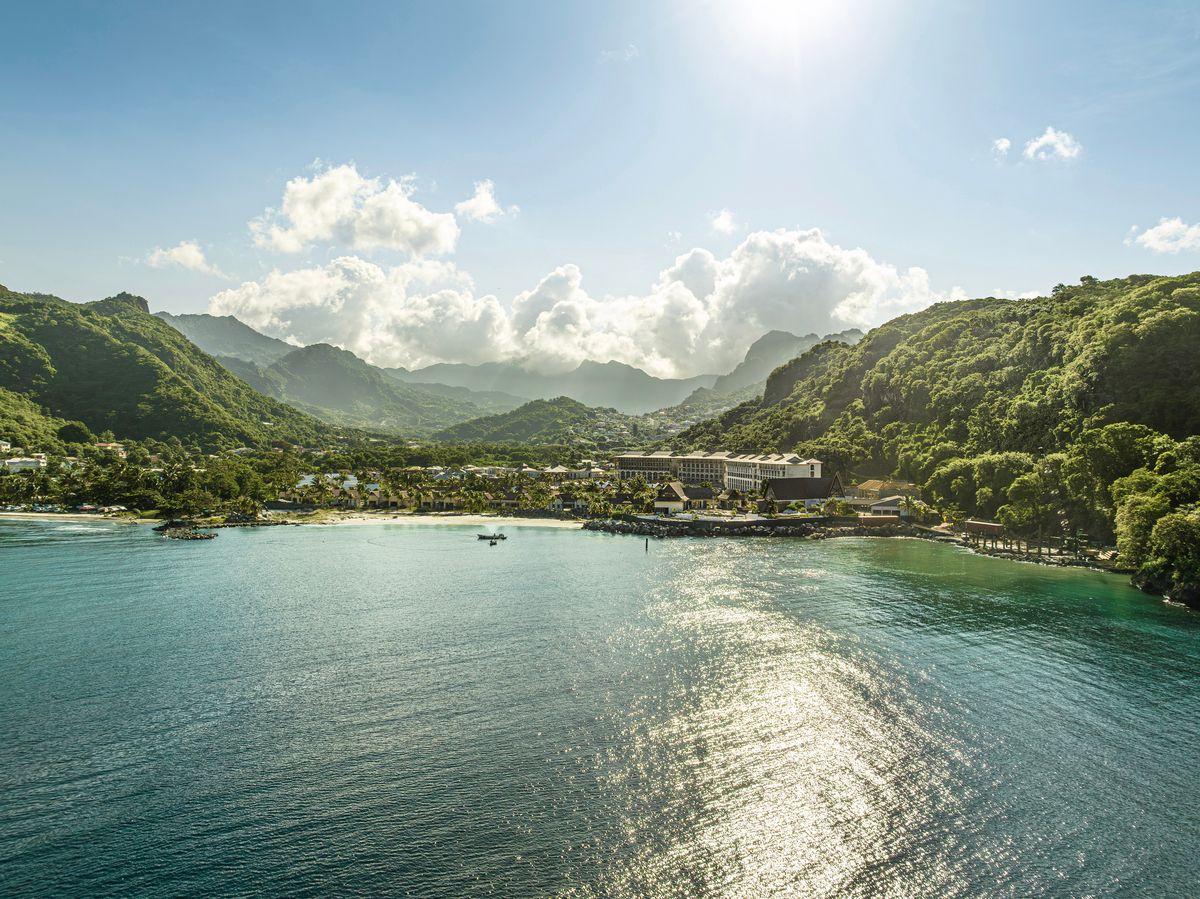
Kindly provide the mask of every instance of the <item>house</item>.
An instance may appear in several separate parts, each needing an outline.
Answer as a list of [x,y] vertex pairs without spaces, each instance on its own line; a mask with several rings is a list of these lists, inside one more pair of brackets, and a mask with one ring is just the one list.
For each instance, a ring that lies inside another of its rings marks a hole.
[[907,517],[907,513],[905,501],[905,497],[898,495],[894,495],[872,502],[869,506],[869,514],[874,516],[877,515],[891,515],[899,517]]
[[24,471],[30,471],[44,469],[47,463],[45,458],[27,457],[17,457],[4,460],[3,465],[4,469],[9,472]]
[[572,513],[586,512],[588,504],[586,499],[566,491],[563,491],[552,497],[548,506],[552,511]]
[[997,522],[973,519],[967,519],[964,524],[964,528],[967,533],[987,537],[1000,537],[1004,536],[1005,530],[1003,525]]
[[654,512],[671,514],[684,511],[687,503],[687,495],[684,490],[682,483],[678,481],[672,481],[660,486],[654,502]]
[[704,510],[717,508],[720,501],[720,494],[711,487],[703,486],[686,486],[684,492],[686,497],[685,508],[689,510]]
[[858,517],[858,523],[860,526],[873,527],[878,527],[888,525],[899,524],[901,520],[898,515],[874,514],[860,515]]
[[918,497],[919,489],[912,483],[887,479],[868,479],[850,488],[847,493],[848,497],[872,500],[877,500],[896,495]]
[[8,441],[0,440],[0,452],[6,452],[12,450],[12,444]]
[[764,482],[763,495],[764,499],[774,501],[779,508],[798,503],[806,509],[818,508],[831,498],[843,496],[843,489],[839,478],[836,474],[830,477],[801,477],[771,478]]
[[125,448],[121,443],[113,442],[96,442],[95,447],[100,450],[112,453],[122,459],[126,458],[127,453]]

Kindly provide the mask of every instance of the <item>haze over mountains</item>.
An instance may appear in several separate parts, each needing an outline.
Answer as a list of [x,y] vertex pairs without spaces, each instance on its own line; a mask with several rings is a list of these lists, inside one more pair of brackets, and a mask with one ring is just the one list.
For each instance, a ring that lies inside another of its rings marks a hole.
[[[710,391],[709,397],[730,394],[764,381],[771,370],[822,340],[815,333],[801,337],[782,331],[771,331],[751,345],[744,361],[726,375],[705,375],[684,379],[661,379],[619,362],[600,363],[584,361],[573,371],[549,376],[515,363],[488,363],[477,365],[442,363],[411,371],[400,368],[377,368],[353,356],[358,365],[380,372],[409,390],[400,394],[399,404],[422,404],[411,391],[439,396],[465,405],[458,420],[506,411],[532,399],[552,399],[565,396],[589,406],[612,408],[629,415],[638,415],[684,403],[698,388]],[[259,369],[268,369],[299,348],[255,331],[232,316],[159,314],[210,355],[251,363]],[[272,396],[289,397],[301,404],[321,406],[308,389],[296,383],[289,388],[276,377],[257,382]],[[861,337],[861,332],[854,329],[827,337],[852,343]],[[264,377],[254,369],[230,365],[251,378]],[[329,361],[340,358],[344,369],[349,360],[325,354]],[[444,405],[442,415],[456,415]],[[276,375],[285,376],[285,372],[276,368]],[[376,383],[375,394],[384,392]],[[357,415],[348,420],[362,422]],[[325,402],[333,398],[326,392]]]
[[747,382],[817,340],[774,331],[758,341],[733,373],[676,380],[660,379],[624,364],[586,362],[564,375],[548,376],[511,364],[437,365],[414,372],[374,367],[347,351],[323,343],[299,348],[262,334],[229,316],[148,314],[146,300],[127,294],[92,303],[71,303],[52,296],[1,291],[0,302],[0,421],[9,439],[52,441],[109,432],[124,438],[177,438],[205,446],[269,443],[273,438],[301,444],[334,436],[336,426],[447,440],[521,434],[532,440],[573,439],[590,427],[602,429],[612,439],[663,436],[757,395],[763,381]]

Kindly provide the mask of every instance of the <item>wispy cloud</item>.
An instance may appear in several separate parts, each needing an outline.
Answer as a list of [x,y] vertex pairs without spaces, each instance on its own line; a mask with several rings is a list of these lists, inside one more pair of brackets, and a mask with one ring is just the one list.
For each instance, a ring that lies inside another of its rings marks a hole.
[[1005,136],[994,140],[992,146],[993,155],[999,158],[1005,158],[1011,147],[1011,140]]
[[1048,126],[1043,134],[1028,141],[1025,145],[1023,153],[1025,159],[1043,161],[1056,159],[1070,161],[1079,157],[1082,151],[1082,145],[1070,134]]
[[176,267],[227,279],[227,275],[208,261],[203,250],[196,241],[184,240],[174,247],[168,248],[156,247],[145,255],[144,262],[154,268],[165,268]]
[[641,55],[638,47],[632,43],[630,43],[619,49],[602,50],[599,55],[602,62],[628,63],[637,58]]
[[1161,219],[1158,224],[1138,233],[1138,226],[1133,226],[1125,241],[1125,245],[1137,245],[1160,254],[1177,254],[1184,251],[1200,250],[1200,224],[1188,224],[1178,217]]

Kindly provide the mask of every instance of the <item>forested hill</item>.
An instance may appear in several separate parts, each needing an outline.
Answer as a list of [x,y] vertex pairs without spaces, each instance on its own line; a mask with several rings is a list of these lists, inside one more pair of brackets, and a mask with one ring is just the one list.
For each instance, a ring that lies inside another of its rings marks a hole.
[[[145,299],[125,294],[85,305],[42,295],[22,295],[0,287],[0,389],[0,425],[16,433],[47,436],[68,421],[79,422],[94,435],[109,431],[121,438],[175,438],[197,446],[266,445],[274,439],[307,444],[332,436],[330,427],[282,403],[259,394],[193,345],[175,328],[148,313]],[[85,441],[73,424],[71,442]]]
[[573,445],[593,442],[598,435],[610,432],[630,421],[630,417],[611,409],[591,407],[570,398],[564,396],[549,400],[535,400],[506,413],[483,417],[452,426],[434,434],[434,439],[445,442],[512,442],[538,444],[562,444]]
[[[927,497],[946,509],[998,518],[1019,534],[1060,534],[1082,530],[1097,541],[1116,536],[1126,562],[1140,567],[1142,580],[1200,590],[1200,436],[1200,351],[1200,272],[1176,277],[1137,276],[1102,282],[1085,276],[1078,285],[1057,287],[1049,297],[1014,301],[993,298],[943,303],[873,329],[857,346],[824,343],[772,372],[763,397],[685,431],[671,442],[677,448],[793,449],[823,458],[844,472],[899,475],[925,485]],[[1192,587],[1176,562],[1194,553]]]
[[[325,344],[296,348],[266,368],[232,357],[217,357],[222,364],[260,392],[287,402],[331,423],[415,436],[427,435],[436,429],[481,416],[494,409],[474,404],[467,396],[489,401],[492,395],[472,393],[462,388],[443,388],[445,393],[420,385],[411,385],[392,379],[384,371],[365,362],[350,352]],[[515,400],[502,408],[508,409],[517,404]]]
[[1086,277],[1079,286],[1057,288],[1052,296],[1020,301],[989,299],[944,303],[896,319],[870,332],[857,346],[823,343],[770,374],[762,401],[745,404],[679,435],[678,445],[789,449],[804,445],[838,459],[845,467],[868,465],[919,481],[926,479],[941,460],[957,455],[1012,450],[1051,452],[1070,443],[1086,428],[1117,421],[1141,423],[1178,439],[1200,432],[1200,273],[1170,278],[1139,276],[1102,283]]

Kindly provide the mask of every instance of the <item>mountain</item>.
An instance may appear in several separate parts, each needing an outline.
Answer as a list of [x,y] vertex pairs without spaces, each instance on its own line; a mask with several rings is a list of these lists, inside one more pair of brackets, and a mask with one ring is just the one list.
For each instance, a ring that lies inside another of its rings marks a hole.
[[231,357],[264,366],[271,364],[297,348],[291,344],[260,333],[232,316],[214,316],[206,314],[186,314],[174,315],[164,311],[153,313],[178,330],[203,351],[215,357]]
[[350,352],[325,344],[316,344],[302,348],[291,348],[289,353],[265,368],[233,357],[222,357],[219,361],[258,391],[287,402],[328,422],[416,436],[427,434],[436,429],[483,415],[488,410],[461,397],[423,389],[397,382]]
[[777,367],[798,356],[824,340],[832,340],[853,344],[862,338],[862,332],[856,328],[848,330],[822,338],[813,333],[800,337],[783,330],[773,330],[766,333],[752,344],[743,361],[729,373],[718,378],[711,387],[715,394],[729,394],[760,383]]
[[923,479],[946,453],[1049,449],[1066,444],[1083,429],[1098,423],[1125,421],[1144,424],[1178,438],[1200,431],[1200,370],[1191,354],[1200,348],[1200,276],[1172,278],[1141,276],[1103,282],[1088,278],[1079,287],[1059,287],[1053,296],[1019,301],[991,298],[938,304],[877,327],[854,346],[825,341],[770,374],[762,401],[746,403],[679,436],[679,441],[712,446],[718,442],[788,449],[807,442],[836,439],[856,448],[856,454],[913,479]]
[[632,418],[609,408],[594,408],[564,396],[548,400],[535,400],[506,413],[474,419],[440,431],[433,435],[434,439],[445,442],[513,442],[539,444],[595,444],[609,434],[628,431]]
[[[0,387],[7,391],[0,399],[2,420],[28,419],[32,406],[40,409],[44,418],[80,422],[94,433],[110,431],[123,438],[166,440],[171,437],[206,447],[247,444],[267,445],[276,440],[305,444],[332,437],[334,432],[326,425],[282,403],[259,394],[194,345],[176,329],[148,312],[145,300],[125,293],[93,303],[77,304],[44,295],[22,295],[0,287]],[[19,404],[7,398],[14,394],[23,397]],[[73,440],[84,441],[89,435],[77,433]],[[55,427],[52,419],[38,427]]]
[[639,414],[678,404],[699,387],[711,387],[717,376],[705,375],[684,379],[659,379],[631,366],[616,362],[600,363],[585,361],[572,371],[555,375],[547,375],[527,369],[516,363],[486,363],[479,365],[439,363],[411,372],[400,369],[387,370],[395,377],[408,382],[434,382],[485,391],[499,391],[520,396],[548,399],[565,396],[590,406],[614,408],[626,414]]
[[[365,373],[363,366],[383,375],[392,383],[403,384],[405,380],[394,376],[395,370],[380,369],[353,356],[354,362],[325,350],[293,358],[292,365],[303,364],[289,373],[272,367],[302,348],[262,334],[233,317],[202,314],[173,315],[164,311],[155,313],[260,392],[283,400],[286,394],[297,403],[311,407],[316,415],[334,423],[413,433],[426,433],[428,429],[486,414],[507,411],[527,402],[527,398],[494,391],[475,392],[463,387],[415,382],[391,392],[375,376]],[[323,377],[316,367],[328,363],[332,383],[324,388],[318,383]],[[312,400],[318,392],[320,401]]]

